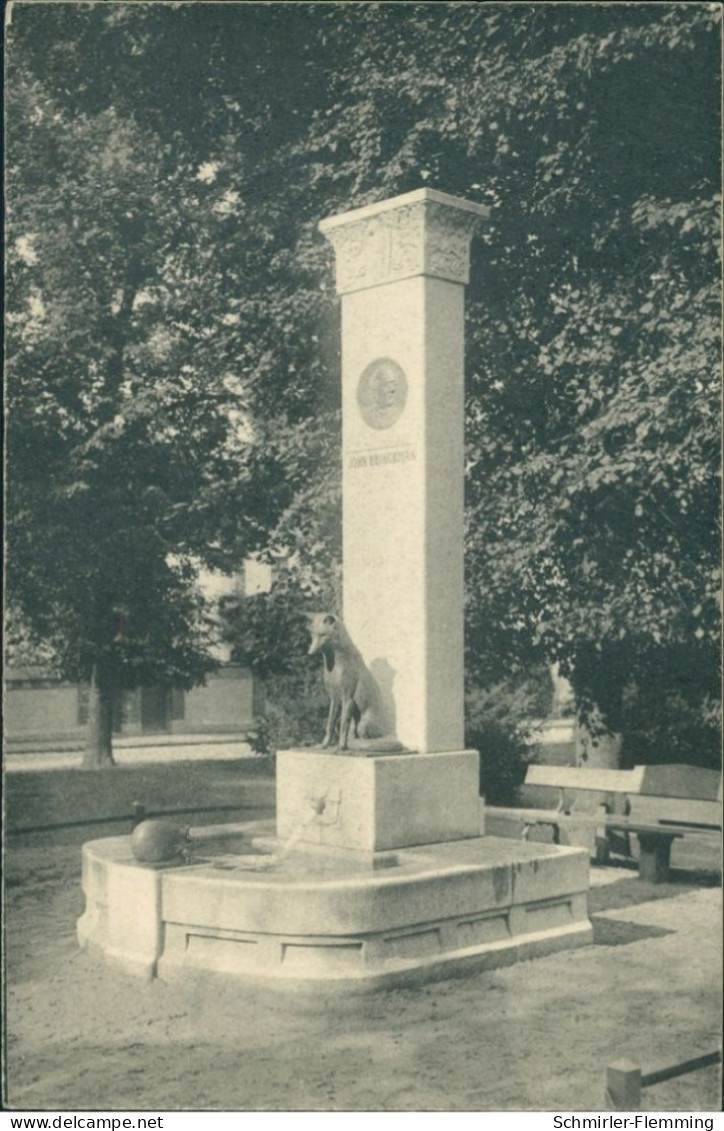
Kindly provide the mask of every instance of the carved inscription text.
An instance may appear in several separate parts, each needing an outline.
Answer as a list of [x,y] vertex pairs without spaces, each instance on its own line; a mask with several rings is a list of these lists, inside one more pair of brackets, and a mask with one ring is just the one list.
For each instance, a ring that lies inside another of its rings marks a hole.
[[409,463],[416,460],[416,452],[411,448],[399,448],[355,453],[351,455],[347,466],[351,469]]

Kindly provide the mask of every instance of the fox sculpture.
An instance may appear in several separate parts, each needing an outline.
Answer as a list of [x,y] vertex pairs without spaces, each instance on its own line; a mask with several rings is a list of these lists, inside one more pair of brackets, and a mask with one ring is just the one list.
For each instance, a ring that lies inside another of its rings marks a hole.
[[[312,639],[309,650],[310,656],[321,653],[323,661],[323,680],[330,700],[327,724],[322,746],[326,748],[334,744],[336,735],[336,750],[348,751],[351,728],[354,739],[371,740],[364,745],[377,746],[374,741],[385,738],[384,715],[380,691],[374,677],[367,667],[340,618],[332,613],[317,613],[309,616],[309,626]],[[399,748],[400,744],[388,739],[383,748]]]

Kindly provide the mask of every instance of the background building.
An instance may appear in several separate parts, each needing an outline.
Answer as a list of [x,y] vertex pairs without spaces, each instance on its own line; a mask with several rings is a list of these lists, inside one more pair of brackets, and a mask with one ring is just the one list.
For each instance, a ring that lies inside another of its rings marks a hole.
[[[246,733],[264,709],[263,686],[247,667],[229,661],[229,645],[219,642],[213,650],[222,667],[208,676],[205,684],[187,691],[177,688],[150,686],[119,692],[115,708],[114,733],[121,736],[152,734]],[[48,665],[14,665],[10,662],[5,672],[4,734],[9,745],[49,741],[75,742],[83,739],[88,717],[88,685],[61,680]],[[207,596],[215,600],[228,595],[250,596],[268,590],[271,584],[271,568],[251,558],[236,575],[203,572],[198,579]]]

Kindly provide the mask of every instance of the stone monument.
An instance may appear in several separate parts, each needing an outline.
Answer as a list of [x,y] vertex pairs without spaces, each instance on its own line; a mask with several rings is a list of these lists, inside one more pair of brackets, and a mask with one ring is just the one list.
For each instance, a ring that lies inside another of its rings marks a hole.
[[397,735],[406,746],[423,753],[461,749],[464,741],[463,667],[464,285],[468,282],[470,241],[477,225],[488,215],[485,207],[424,189],[323,221],[319,227],[335,249],[337,286],[342,306],[343,513],[344,623],[387,693]]
[[[305,835],[317,843],[333,843],[371,850],[478,835],[479,830],[478,753],[464,750],[463,655],[464,289],[469,277],[469,248],[476,226],[486,218],[488,209],[428,188],[324,220],[319,227],[335,249],[337,289],[342,301],[342,370],[343,578],[344,624],[381,687],[389,731],[419,757],[403,755],[369,764],[340,762],[331,754],[311,758],[307,751],[285,752],[278,759],[280,833],[287,836],[301,823],[305,795],[325,789],[334,797],[341,793],[338,822],[310,826]],[[378,827],[383,812],[389,811],[395,832]]]
[[126,837],[94,842],[84,846],[85,914],[77,926],[82,945],[94,946],[134,973],[167,978],[195,969],[264,979],[269,985],[357,985],[369,988],[440,975],[459,965],[498,965],[591,941],[587,911],[588,863],[586,850],[483,836],[478,753],[463,747],[463,306],[471,237],[487,211],[481,206],[427,188],[324,220],[319,227],[335,248],[337,288],[342,298],[344,623],[382,692],[385,728],[403,744],[403,751],[298,749],[277,754],[277,816],[275,830],[261,822],[204,830],[207,854],[155,867],[134,859]]

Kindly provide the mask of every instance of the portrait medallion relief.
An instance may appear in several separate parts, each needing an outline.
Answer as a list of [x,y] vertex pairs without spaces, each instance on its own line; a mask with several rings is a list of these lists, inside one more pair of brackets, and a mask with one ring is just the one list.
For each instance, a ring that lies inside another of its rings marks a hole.
[[406,404],[408,388],[406,376],[399,364],[388,358],[381,358],[373,361],[365,368],[360,377],[357,390],[357,399],[362,418],[369,427],[380,430],[387,429],[396,423],[402,415]]

